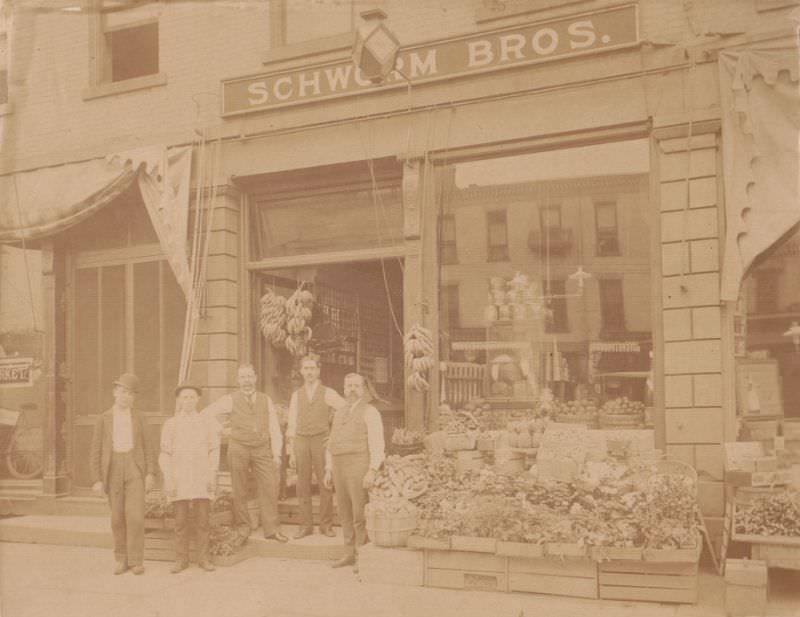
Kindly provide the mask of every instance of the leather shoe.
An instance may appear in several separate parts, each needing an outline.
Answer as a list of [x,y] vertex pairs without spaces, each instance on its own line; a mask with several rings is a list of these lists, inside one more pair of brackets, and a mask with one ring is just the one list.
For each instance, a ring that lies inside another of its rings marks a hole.
[[131,571],[132,571],[134,575],[140,575],[144,574],[145,568],[141,565],[136,565],[131,567]]
[[302,528],[302,527],[292,536],[294,540],[295,539],[301,539],[312,534],[314,529],[310,528]]
[[215,567],[212,562],[205,560],[207,561],[204,561],[200,562],[199,567],[205,571],[209,572],[214,571],[215,571]]
[[122,562],[117,562],[117,563],[113,571],[114,576],[115,575],[120,575],[124,573],[128,570],[128,567],[126,563]]
[[350,565],[356,565],[356,558],[352,555],[347,555],[332,563],[331,565],[332,568],[339,568],[344,567]]
[[329,527],[320,527],[319,530],[320,534],[329,537],[335,537],[336,535],[334,531]]
[[265,539],[270,540],[274,540],[278,542],[283,543],[288,542],[288,537],[279,532],[277,532],[273,534],[268,536],[265,536]]
[[183,570],[187,569],[188,565],[186,562],[177,561],[171,566],[170,572],[174,574],[182,572]]

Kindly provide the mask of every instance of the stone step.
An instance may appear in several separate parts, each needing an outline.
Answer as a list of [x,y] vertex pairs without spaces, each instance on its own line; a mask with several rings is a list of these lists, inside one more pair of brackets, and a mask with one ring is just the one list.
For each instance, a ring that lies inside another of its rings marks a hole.
[[[112,548],[112,542],[109,517],[78,515],[27,515],[13,517],[0,520],[0,541],[5,542]],[[281,543],[263,538],[260,528],[253,531],[248,543],[256,556],[286,559],[330,560],[339,558],[343,553],[341,531],[338,527],[334,528],[337,534],[332,538],[316,534],[297,540],[290,539],[298,530],[297,526],[282,524],[282,532],[290,538],[289,542]]]

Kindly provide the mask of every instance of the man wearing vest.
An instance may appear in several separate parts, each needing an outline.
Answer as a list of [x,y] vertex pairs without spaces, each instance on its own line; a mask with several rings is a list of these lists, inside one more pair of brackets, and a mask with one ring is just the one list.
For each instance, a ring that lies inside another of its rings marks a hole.
[[115,381],[113,391],[114,405],[99,416],[95,425],[90,452],[90,467],[93,480],[93,490],[98,496],[107,495],[111,512],[111,523],[116,564],[113,574],[118,575],[130,570],[137,575],[143,574],[145,493],[151,489],[154,481],[155,455],[145,436],[145,424],[143,418],[133,408],[133,403],[139,388],[139,379],[134,375],[126,372]]
[[344,556],[332,565],[336,568],[351,565],[357,572],[357,548],[366,542],[365,517],[364,510],[368,491],[373,485],[376,473],[385,458],[385,444],[381,417],[376,408],[369,404],[365,394],[365,379],[359,374],[351,373],[346,376],[344,382],[344,392],[347,405],[336,411],[326,451],[326,466],[324,483],[329,489],[335,484],[339,517],[342,526],[346,551]]
[[248,471],[252,468],[256,480],[262,528],[265,538],[285,542],[289,539],[281,533],[278,516],[278,474],[281,463],[282,436],[276,411],[270,397],[256,390],[256,376],[254,368],[250,364],[240,366],[237,373],[238,391],[224,396],[202,411],[203,415],[210,414],[219,419],[220,415],[229,415],[228,465],[231,475],[233,499],[233,522],[239,533],[241,542],[246,542],[251,530],[247,505]]
[[300,514],[300,526],[295,538],[299,539],[313,533],[313,521],[311,495],[312,470],[316,476],[320,494],[320,533],[330,537],[335,535],[331,528],[332,522],[332,492],[325,487],[323,482],[325,462],[325,445],[329,432],[331,411],[347,405],[343,398],[332,389],[322,384],[319,379],[320,373],[319,358],[313,353],[302,358],[300,371],[305,384],[293,393],[289,404],[287,435],[287,451],[290,457],[290,465],[296,464],[297,474],[297,492]]

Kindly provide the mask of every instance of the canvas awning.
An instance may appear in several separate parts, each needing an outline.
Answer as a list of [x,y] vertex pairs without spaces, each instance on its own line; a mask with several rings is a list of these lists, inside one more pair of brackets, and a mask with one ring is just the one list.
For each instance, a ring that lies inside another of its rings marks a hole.
[[80,222],[111,202],[136,180],[162,249],[179,284],[188,298],[191,291],[191,280],[186,250],[190,177],[192,153],[191,147],[171,148],[154,146],[112,154],[105,158],[29,171],[0,177],[0,243],[28,241],[44,238],[63,231]]
[[730,301],[737,300],[742,279],[757,257],[772,246],[800,221],[800,84],[798,80],[800,57],[795,46],[722,52],[719,57],[722,114],[726,225],[726,236],[720,298]]

